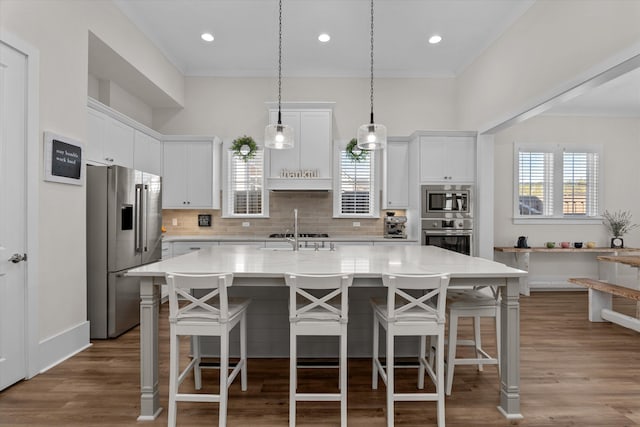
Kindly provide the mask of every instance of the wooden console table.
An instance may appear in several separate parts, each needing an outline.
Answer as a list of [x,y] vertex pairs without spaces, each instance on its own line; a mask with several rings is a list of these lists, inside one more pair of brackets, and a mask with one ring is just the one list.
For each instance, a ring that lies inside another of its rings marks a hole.
[[[531,252],[550,253],[562,253],[566,254],[581,253],[608,254],[616,256],[621,253],[630,252],[635,252],[640,251],[638,248],[615,248],[605,247],[587,248],[585,247],[577,249],[572,247],[568,248],[553,248],[541,247],[519,248],[511,246],[512,247],[494,247],[494,251],[498,252],[514,254],[514,262],[512,266],[522,270],[529,271],[530,259]],[[529,280],[528,276],[520,277],[520,293],[526,295],[530,295]]]

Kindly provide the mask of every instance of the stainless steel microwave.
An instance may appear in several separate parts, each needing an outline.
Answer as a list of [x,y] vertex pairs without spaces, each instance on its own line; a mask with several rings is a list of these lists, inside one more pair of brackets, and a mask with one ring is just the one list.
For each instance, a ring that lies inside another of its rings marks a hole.
[[445,184],[441,185],[425,185],[421,186],[421,214],[422,218],[469,218],[473,217],[473,190],[471,185],[466,185]]

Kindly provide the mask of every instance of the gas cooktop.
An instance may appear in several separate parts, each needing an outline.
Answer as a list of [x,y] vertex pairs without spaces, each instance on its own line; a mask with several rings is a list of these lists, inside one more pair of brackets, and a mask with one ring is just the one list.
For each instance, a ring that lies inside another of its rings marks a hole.
[[[298,233],[298,237],[301,238],[327,238],[330,236],[326,233]],[[290,238],[294,237],[294,233],[274,233],[269,235],[269,238]]]

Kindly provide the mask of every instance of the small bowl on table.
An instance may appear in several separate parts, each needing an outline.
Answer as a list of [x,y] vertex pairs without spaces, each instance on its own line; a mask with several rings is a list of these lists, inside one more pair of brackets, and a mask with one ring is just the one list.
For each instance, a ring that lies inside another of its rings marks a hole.
[[574,248],[579,249],[581,249],[583,246],[583,242],[574,242]]

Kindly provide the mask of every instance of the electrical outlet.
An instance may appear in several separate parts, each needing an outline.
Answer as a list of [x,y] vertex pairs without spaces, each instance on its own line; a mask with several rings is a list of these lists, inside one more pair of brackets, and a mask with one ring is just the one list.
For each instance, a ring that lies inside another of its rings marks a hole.
[[177,218],[173,218],[172,221],[172,226],[176,226],[178,225],[178,221]]
[[360,227],[360,222],[356,221],[353,222],[353,227]]
[[250,222],[242,222],[242,227],[250,227]]

